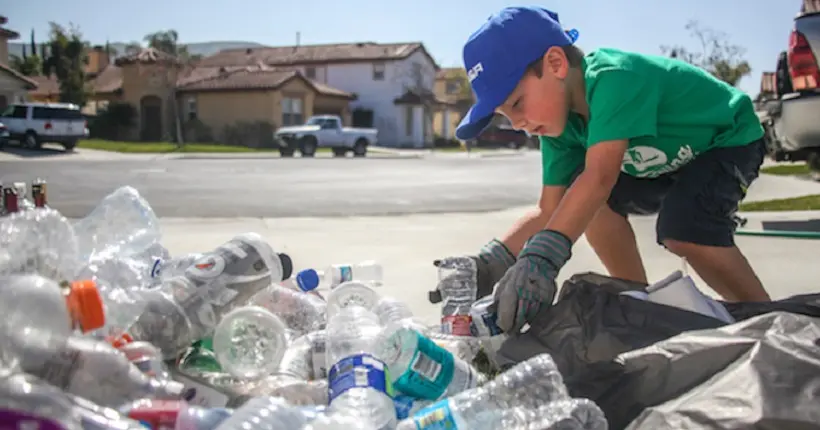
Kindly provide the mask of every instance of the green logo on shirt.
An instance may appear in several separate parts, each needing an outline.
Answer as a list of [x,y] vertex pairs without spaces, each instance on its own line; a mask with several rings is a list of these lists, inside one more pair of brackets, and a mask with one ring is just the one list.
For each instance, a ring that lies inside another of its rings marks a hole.
[[676,170],[694,159],[695,155],[691,147],[687,145],[680,148],[671,160],[667,153],[655,147],[649,146],[637,146],[631,147],[625,152],[622,163],[622,171],[633,176],[641,178],[653,178]]

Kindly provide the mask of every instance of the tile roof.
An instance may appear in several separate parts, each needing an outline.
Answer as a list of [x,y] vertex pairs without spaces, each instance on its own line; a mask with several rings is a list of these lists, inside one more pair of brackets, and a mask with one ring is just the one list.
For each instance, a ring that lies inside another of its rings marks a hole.
[[38,86],[37,82],[29,77],[27,77],[20,73],[16,70],[9,66],[0,62],[0,71],[1,71],[24,83],[28,89],[34,89]]
[[244,65],[263,63],[269,65],[287,65],[313,63],[348,62],[404,59],[420,49],[424,50],[425,54],[429,55],[421,42],[381,44],[370,42],[356,43],[288,46],[230,49],[221,51],[200,61],[198,65],[210,67]]
[[449,68],[442,68],[437,72],[436,76],[436,80],[452,78],[455,77],[460,73],[464,73],[464,69],[460,67],[451,67]]
[[[116,92],[122,88],[122,72],[119,67],[112,65],[108,65],[93,79],[88,82],[90,91],[97,94],[108,94]],[[60,94],[59,83],[56,76],[51,76],[39,76],[31,78],[37,83],[37,89],[29,92],[29,94],[37,96],[49,96]]]
[[176,64],[180,64],[179,60],[174,56],[153,48],[144,48],[139,51],[116,59],[114,64],[120,66],[137,63],[148,64],[161,63]]
[[177,82],[177,88],[182,92],[207,91],[252,90],[271,89],[276,89],[292,79],[297,78],[302,79],[311,86],[319,93],[324,95],[351,98],[356,98],[353,94],[310,80],[301,75],[298,71],[279,68],[273,68],[262,65],[255,66],[213,67],[198,67],[191,70]]
[[443,99],[432,92],[422,92],[415,90],[407,90],[399,97],[394,100],[394,104],[424,104],[428,103],[436,105],[446,105],[448,106],[453,105],[453,102]]

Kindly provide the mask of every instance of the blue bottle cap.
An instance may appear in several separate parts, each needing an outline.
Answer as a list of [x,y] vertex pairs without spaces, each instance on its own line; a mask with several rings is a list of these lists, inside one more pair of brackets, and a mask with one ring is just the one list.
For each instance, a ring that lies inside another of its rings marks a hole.
[[311,291],[317,288],[319,284],[320,279],[318,273],[313,269],[306,269],[299,272],[296,276],[296,282],[300,289],[305,292]]

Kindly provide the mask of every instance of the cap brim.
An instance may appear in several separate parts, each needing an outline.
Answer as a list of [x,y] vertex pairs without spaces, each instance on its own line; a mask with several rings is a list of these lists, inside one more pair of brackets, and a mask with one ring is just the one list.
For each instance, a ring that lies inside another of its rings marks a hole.
[[476,138],[490,123],[497,107],[503,104],[518,84],[525,71],[521,70],[520,72],[510,76],[506,79],[500,80],[496,91],[492,94],[482,98],[478,98],[476,102],[467,113],[460,123],[456,130],[456,137],[460,140],[470,140]]

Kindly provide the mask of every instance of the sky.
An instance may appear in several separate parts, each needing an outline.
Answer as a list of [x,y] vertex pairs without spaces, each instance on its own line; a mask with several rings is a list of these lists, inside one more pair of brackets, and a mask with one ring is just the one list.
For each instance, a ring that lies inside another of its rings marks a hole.
[[72,23],[78,26],[86,39],[93,43],[140,41],[147,33],[170,29],[177,30],[182,43],[217,41],[249,41],[269,45],[294,45],[299,32],[302,44],[337,43],[370,41],[383,43],[422,41],[441,67],[461,66],[461,51],[464,41],[492,13],[506,6],[536,4],[557,12],[564,27],[577,29],[581,34],[577,44],[586,51],[601,47],[610,47],[651,54],[660,54],[660,45],[681,45],[694,49],[700,46],[684,27],[691,20],[696,20],[703,26],[724,32],[731,42],[746,48],[746,59],[752,67],[752,74],[741,81],[740,87],[754,96],[759,92],[760,72],[774,70],[778,53],[786,49],[794,17],[800,9],[801,0],[543,0],[535,2],[515,2],[496,0],[307,0],[280,1],[272,0],[141,0],[134,2],[107,0],[0,0],[3,7],[0,12],[9,18],[6,27],[21,33],[21,40],[28,40],[28,34],[33,28],[39,41],[45,39],[51,21],[66,25]]

